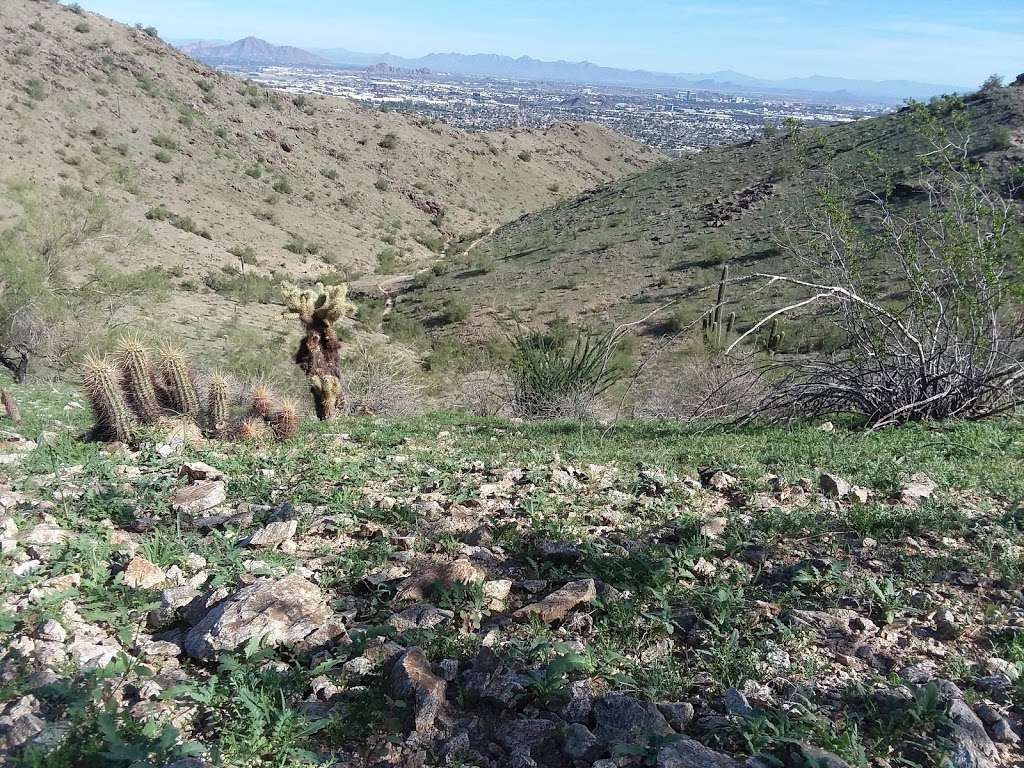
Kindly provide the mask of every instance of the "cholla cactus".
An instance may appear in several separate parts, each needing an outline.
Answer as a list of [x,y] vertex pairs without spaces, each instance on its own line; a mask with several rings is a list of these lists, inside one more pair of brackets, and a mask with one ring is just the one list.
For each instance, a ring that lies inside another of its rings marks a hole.
[[320,420],[328,420],[334,418],[339,394],[341,390],[340,380],[337,376],[325,375],[310,376],[309,382],[317,415]]
[[89,356],[83,363],[83,379],[84,387],[96,419],[96,432],[104,437],[116,439],[126,443],[132,442],[136,435],[136,419],[125,398],[121,388],[121,371],[117,365],[105,357]]
[[160,348],[159,359],[159,368],[162,378],[163,387],[169,408],[179,415],[189,416],[195,418],[199,416],[200,410],[200,402],[188,363],[182,351],[178,348],[168,345]]
[[281,401],[278,407],[271,416],[270,424],[278,440],[286,440],[295,436],[298,432],[299,420],[299,411],[297,403],[289,398]]
[[158,420],[162,414],[153,381],[148,349],[137,336],[129,335],[121,338],[117,348],[117,362],[123,374],[122,385],[131,408],[142,423],[152,423]]
[[292,284],[283,287],[283,299],[289,312],[297,315],[304,328],[305,335],[294,358],[296,363],[310,380],[316,414],[321,420],[331,418],[335,411],[340,385],[339,341],[332,324],[352,309],[352,305],[347,301],[347,286],[343,284],[328,286],[318,283],[313,289],[301,290]]
[[207,395],[207,427],[212,435],[220,437],[227,434],[230,415],[229,411],[230,393],[230,384],[227,378],[221,374],[215,374],[210,377]]

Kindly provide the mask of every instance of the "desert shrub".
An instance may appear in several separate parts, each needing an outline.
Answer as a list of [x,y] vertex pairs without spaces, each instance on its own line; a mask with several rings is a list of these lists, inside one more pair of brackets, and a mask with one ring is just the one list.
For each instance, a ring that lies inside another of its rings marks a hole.
[[518,333],[511,341],[513,352],[507,375],[509,404],[513,415],[526,418],[588,418],[593,416],[599,398],[622,378],[624,370],[612,361],[625,335],[620,329],[599,334],[581,328],[574,328],[571,334],[564,336],[548,333]]
[[286,195],[291,194],[293,190],[288,180],[283,176],[277,178],[272,185],[272,189],[279,194]]
[[383,299],[379,298],[368,298],[356,301],[356,308],[355,317],[360,324],[369,329],[375,330],[380,327],[384,314],[385,303]]
[[394,274],[399,268],[399,258],[402,254],[397,248],[389,246],[381,250],[378,254],[378,264],[376,270],[378,274]]
[[463,300],[456,297],[450,297],[443,302],[440,317],[441,321],[446,324],[452,324],[462,322],[468,318],[472,309],[469,304]]
[[158,134],[152,137],[151,142],[154,145],[162,149],[170,151],[177,151],[178,145],[174,139],[164,134]]
[[1012,145],[1012,139],[1010,131],[1006,126],[996,126],[991,131],[989,143],[990,149],[996,151],[1003,151],[1009,149]]
[[388,132],[378,143],[378,147],[389,150],[394,149],[398,143],[398,136],[392,132]]
[[243,304],[252,303],[262,303],[266,304],[279,302],[280,298],[282,280],[277,274],[267,275],[261,275],[250,272],[243,274],[238,272],[232,268],[227,268],[218,273],[210,273],[204,279],[205,284],[212,290],[221,295],[229,297]]
[[764,398],[767,386],[753,361],[710,353],[702,348],[694,350],[673,366],[671,376],[666,376],[664,371],[651,370],[639,377],[634,386],[635,398],[632,404],[632,414],[637,419],[668,419],[686,421],[703,421],[741,418],[756,410]]
[[168,289],[168,277],[155,267],[128,274],[102,269],[82,280],[71,280],[72,267],[83,260],[77,253],[101,241],[113,253],[133,236],[123,228],[104,200],[81,191],[63,187],[59,196],[45,196],[28,188],[17,188],[11,194],[21,205],[24,213],[0,234],[0,363],[19,381],[26,380],[31,362],[39,360],[60,371],[70,365],[85,346],[101,336],[109,326],[123,321],[123,311]]
[[32,101],[43,101],[47,96],[47,89],[43,81],[38,78],[31,78],[23,84],[22,89]]
[[350,414],[365,415],[395,415],[413,412],[420,407],[421,387],[417,381],[418,375],[415,362],[406,355],[391,347],[373,347],[361,345],[344,358],[343,365],[343,386],[346,409]]
[[414,235],[413,239],[418,243],[426,247],[435,253],[441,254],[444,250],[445,242],[443,237],[439,234],[426,232],[422,232]]
[[482,369],[468,372],[461,377],[458,398],[458,404],[476,416],[491,417],[500,414],[507,402],[507,378],[501,371]]
[[524,162],[528,162],[532,159],[532,155],[529,151],[523,150],[517,154],[518,159]]
[[303,255],[307,254],[314,255],[320,253],[321,247],[318,243],[308,241],[301,237],[296,235],[291,238],[283,247],[286,250],[297,255]]
[[239,259],[239,262],[244,266],[248,265],[255,266],[258,262],[255,250],[252,246],[233,246],[227,250],[232,255]]
[[78,23],[74,27],[74,31],[80,33],[88,33],[91,28],[88,23],[83,21]]
[[201,237],[208,240],[212,240],[212,235],[208,230],[200,228],[191,217],[174,213],[162,205],[149,209],[145,215],[146,219],[155,221],[166,222],[178,229]]
[[[804,278],[773,277],[809,290],[813,295],[801,304],[824,306],[825,320],[840,328],[848,343],[833,355],[800,358],[781,362],[782,378],[767,403],[770,409],[807,416],[845,412],[859,415],[874,426],[944,418],[980,419],[1012,409],[1024,398],[1024,319],[1016,277],[1024,241],[1019,210],[991,188],[982,168],[968,158],[970,135],[964,112],[952,113],[951,128],[920,104],[915,113],[921,134],[934,148],[923,157],[918,185],[927,191],[926,202],[901,208],[875,196],[877,226],[868,229],[845,201],[854,196],[831,185],[821,189],[822,208],[813,214],[806,234],[788,245],[807,267]],[[756,332],[770,319],[765,318],[744,335]],[[886,280],[879,281],[879,264],[885,264]],[[776,317],[793,309],[792,304],[773,313]]]

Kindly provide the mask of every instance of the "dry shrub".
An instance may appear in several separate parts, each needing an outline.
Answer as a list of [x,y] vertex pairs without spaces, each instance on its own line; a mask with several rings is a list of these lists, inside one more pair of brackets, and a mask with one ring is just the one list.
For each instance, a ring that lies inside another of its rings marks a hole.
[[458,399],[458,404],[474,415],[485,417],[497,416],[505,410],[509,400],[508,393],[508,381],[507,376],[498,371],[486,369],[467,372],[461,382]]
[[399,415],[418,411],[422,402],[422,388],[418,381],[418,369],[414,360],[408,355],[392,347],[378,347],[362,345],[357,347],[345,358],[343,384],[346,412],[352,415]]
[[672,369],[670,377],[661,372],[646,372],[637,382],[635,389],[639,393],[632,410],[634,418],[649,419],[672,419],[686,421],[733,419],[743,417],[756,410],[765,395],[766,388],[760,374],[750,360],[699,351]]

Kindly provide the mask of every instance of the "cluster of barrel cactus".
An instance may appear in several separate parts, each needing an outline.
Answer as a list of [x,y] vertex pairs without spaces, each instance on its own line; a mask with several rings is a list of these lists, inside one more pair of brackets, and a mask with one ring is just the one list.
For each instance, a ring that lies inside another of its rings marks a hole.
[[347,299],[347,286],[343,284],[327,286],[319,282],[314,288],[302,290],[292,284],[283,287],[283,300],[289,312],[297,315],[303,327],[304,335],[294,359],[308,379],[316,415],[321,420],[333,419],[339,407],[343,407],[340,362],[340,345],[333,323],[353,309]]
[[221,373],[199,378],[184,353],[177,347],[163,345],[154,357],[145,344],[135,337],[128,336],[121,339],[113,356],[88,356],[82,365],[83,384],[95,417],[94,433],[97,438],[132,443],[138,438],[140,426],[158,423],[169,418],[186,418],[196,423],[207,436],[222,439],[260,439],[272,436],[281,440],[294,436],[298,430],[300,418],[298,406],[292,401],[280,398],[264,385],[257,385],[247,389],[236,387]]

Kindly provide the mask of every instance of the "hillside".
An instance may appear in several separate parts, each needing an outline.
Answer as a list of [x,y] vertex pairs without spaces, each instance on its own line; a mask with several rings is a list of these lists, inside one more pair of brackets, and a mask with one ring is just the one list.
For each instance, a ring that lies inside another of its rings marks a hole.
[[[671,301],[674,327],[686,326],[715,303],[708,288],[716,283],[725,264],[735,279],[757,271],[793,275],[802,269],[779,244],[789,232],[796,231],[818,201],[816,190],[828,171],[860,196],[865,188],[880,192],[886,178],[894,185],[895,201],[914,198],[918,156],[926,147],[912,127],[913,115],[906,108],[892,115],[734,146],[713,149],[644,171],[508,224],[476,245],[470,258],[453,258],[423,278],[398,304],[399,315],[424,323],[436,339],[482,340],[501,332],[513,316],[539,327],[561,317],[599,327],[635,321]],[[969,98],[966,103],[972,124],[972,157],[986,166],[1001,184],[1024,165],[1024,87],[1011,86]],[[744,294],[741,287],[727,296],[741,330],[760,318],[767,307],[777,305],[778,291]],[[793,344],[813,345],[822,332],[811,316],[790,330]],[[664,314],[639,327],[643,343],[654,343],[666,330]],[[456,302],[466,308],[462,322],[445,323],[444,302]]]
[[7,0],[0,5],[0,146],[2,152],[0,226],[9,227],[26,213],[28,199],[43,211],[83,190],[104,205],[116,233],[73,255],[70,267],[87,273],[94,261],[125,271],[161,266],[173,278],[168,301],[146,313],[174,336],[204,344],[240,327],[276,327],[279,308],[236,300],[254,298],[243,290],[221,296],[205,287],[225,267],[244,269],[251,278],[267,278],[273,270],[294,278],[337,272],[349,275],[403,271],[432,259],[450,237],[483,230],[647,166],[657,159],[651,151],[595,125],[558,125],[545,132],[524,131],[474,135],[395,114],[369,111],[329,97],[287,98],[217,72],[189,58],[143,29],[133,29],[52,1]]

